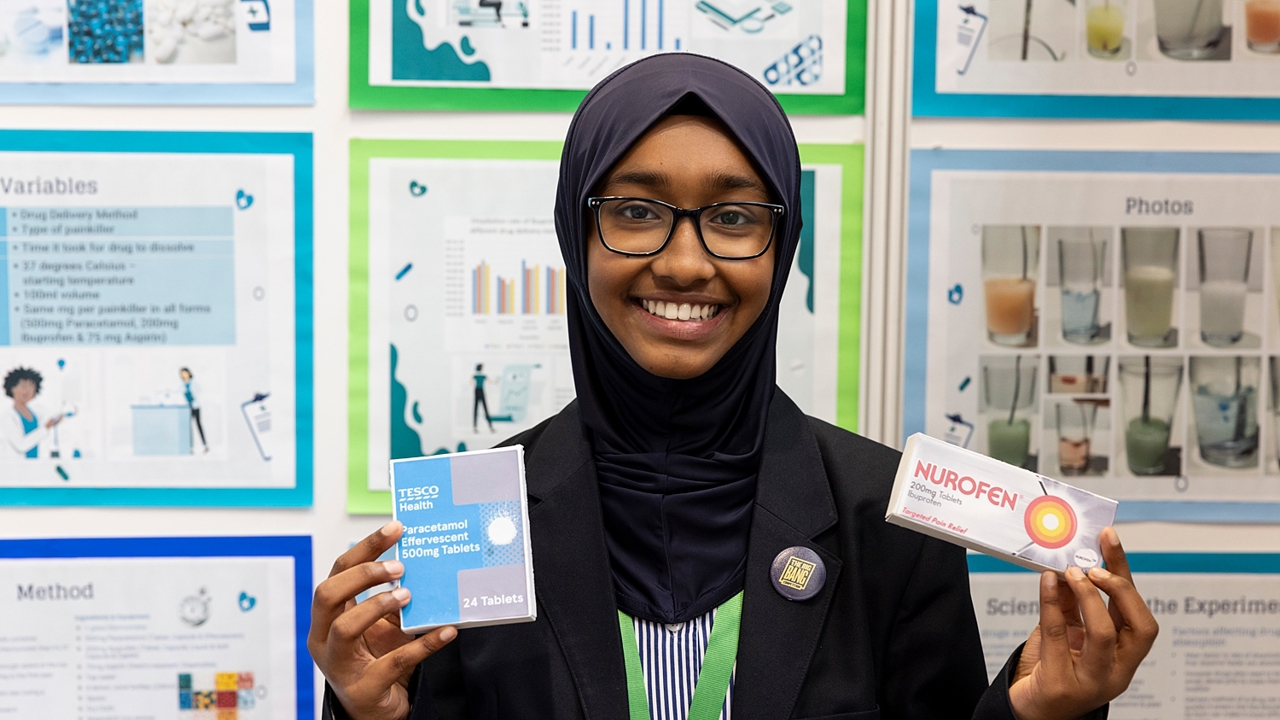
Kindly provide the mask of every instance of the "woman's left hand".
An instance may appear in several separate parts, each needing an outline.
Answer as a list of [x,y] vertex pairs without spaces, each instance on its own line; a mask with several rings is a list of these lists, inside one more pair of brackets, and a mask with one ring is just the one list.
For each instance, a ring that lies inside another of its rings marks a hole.
[[[1053,572],[1043,573],[1040,583],[1040,621],[1027,640],[1009,691],[1012,708],[1018,720],[1071,720],[1082,717],[1117,697],[1127,688],[1138,667],[1152,647],[1158,631],[1157,622],[1133,584],[1127,560],[1114,527],[1102,531],[1102,554],[1110,571],[1094,567],[1087,576],[1076,566],[1067,571],[1065,582]],[[1110,597],[1110,608],[1103,601],[1099,589]]]

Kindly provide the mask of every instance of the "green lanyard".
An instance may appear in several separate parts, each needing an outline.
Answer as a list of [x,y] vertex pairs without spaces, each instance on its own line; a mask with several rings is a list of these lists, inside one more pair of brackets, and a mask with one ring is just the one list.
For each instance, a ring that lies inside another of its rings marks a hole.
[[[739,592],[717,608],[711,633],[689,711],[688,720],[718,720],[725,701],[737,653],[742,609],[743,593]],[[621,632],[627,681],[629,720],[651,720],[637,642],[632,618],[619,610],[619,624]]]

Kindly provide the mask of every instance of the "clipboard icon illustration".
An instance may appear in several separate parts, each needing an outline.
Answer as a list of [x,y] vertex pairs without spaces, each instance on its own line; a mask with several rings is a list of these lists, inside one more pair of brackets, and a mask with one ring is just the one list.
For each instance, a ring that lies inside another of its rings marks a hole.
[[264,461],[271,461],[271,455],[269,442],[272,428],[272,413],[269,401],[270,394],[257,393],[250,401],[241,404],[241,411],[261,456]]
[[968,50],[964,66],[956,71],[960,75],[965,75],[975,55],[988,21],[987,16],[978,13],[973,5],[965,6],[961,5],[960,9],[964,14],[964,18],[958,25],[956,29],[957,35],[957,43],[963,48]]
[[946,415],[949,425],[942,439],[951,444],[967,449],[972,437],[974,430],[974,425],[964,420],[960,413]]

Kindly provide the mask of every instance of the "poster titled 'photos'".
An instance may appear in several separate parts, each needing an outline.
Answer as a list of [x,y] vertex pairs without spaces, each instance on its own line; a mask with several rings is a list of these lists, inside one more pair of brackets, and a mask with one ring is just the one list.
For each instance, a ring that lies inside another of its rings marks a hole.
[[1227,156],[1035,153],[1075,167],[1058,171],[1021,153],[987,154],[1027,165],[1002,169],[927,168],[936,153],[919,152],[929,178],[918,177],[913,210],[911,303],[928,317],[908,330],[908,386],[923,379],[923,393],[908,391],[907,432],[920,430],[1026,469],[1120,499],[1163,501],[1280,502],[1280,209],[1272,200],[1280,190],[1280,176],[1236,170]]

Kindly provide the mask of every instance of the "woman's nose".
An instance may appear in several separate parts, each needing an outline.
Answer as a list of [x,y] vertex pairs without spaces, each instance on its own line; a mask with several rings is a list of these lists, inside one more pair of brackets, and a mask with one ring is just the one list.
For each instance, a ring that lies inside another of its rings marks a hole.
[[678,220],[674,229],[672,238],[665,249],[657,255],[652,266],[653,270],[658,276],[667,278],[679,286],[686,286],[710,279],[715,273],[715,267],[699,239],[697,227],[693,218],[685,217]]

